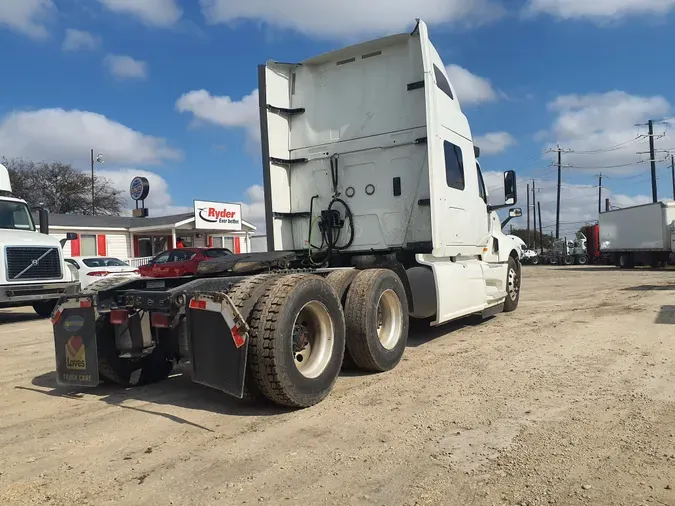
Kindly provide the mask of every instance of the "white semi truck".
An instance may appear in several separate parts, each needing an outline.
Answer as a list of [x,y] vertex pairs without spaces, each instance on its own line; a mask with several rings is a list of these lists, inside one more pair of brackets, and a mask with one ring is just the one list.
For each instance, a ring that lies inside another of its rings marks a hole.
[[406,348],[410,318],[439,325],[474,313],[486,317],[516,310],[520,295],[521,268],[515,242],[503,233],[497,210],[517,203],[515,172],[504,172],[505,205],[490,206],[470,128],[442,61],[428,37],[427,26],[420,20],[413,31],[336,50],[298,63],[269,62],[259,68],[260,115],[268,252],[233,255],[201,263],[196,278],[119,280],[101,280],[77,296],[62,298],[53,317],[58,382],[73,386],[96,386],[102,377],[127,386],[166,378],[177,360],[190,361],[192,380],[240,398],[261,396],[288,407],[307,407],[321,401],[331,390],[345,361],[364,371],[383,372],[396,368]]
[[24,306],[32,306],[38,315],[45,317],[49,316],[58,300],[63,294],[73,294],[79,292],[79,283],[75,281],[70,270],[64,261],[62,246],[58,240],[49,235],[48,222],[48,213],[43,209],[39,210],[39,230],[36,229],[32,213],[25,201],[13,195],[8,171],[4,165],[0,165],[0,308]]
[[601,213],[599,217],[600,251],[602,256],[609,258],[610,262],[622,268],[632,268],[638,265],[649,265],[653,267],[660,267],[667,264],[671,255],[675,250],[675,201],[661,201],[653,203],[610,211]]

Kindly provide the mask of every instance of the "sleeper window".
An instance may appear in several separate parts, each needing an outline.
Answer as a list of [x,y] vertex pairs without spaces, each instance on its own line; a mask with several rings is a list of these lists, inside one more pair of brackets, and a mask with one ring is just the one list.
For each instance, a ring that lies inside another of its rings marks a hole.
[[446,168],[446,180],[449,187],[452,188],[463,191],[465,188],[465,180],[462,153],[461,148],[447,141],[444,141],[445,162]]

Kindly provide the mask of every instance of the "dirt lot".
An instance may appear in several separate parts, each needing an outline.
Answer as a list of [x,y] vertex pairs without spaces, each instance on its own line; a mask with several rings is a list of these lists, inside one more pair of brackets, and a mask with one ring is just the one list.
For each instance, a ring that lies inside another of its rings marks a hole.
[[403,362],[394,372],[381,375],[343,375],[331,397],[312,409],[295,412],[240,403],[178,375],[159,385],[128,391],[104,388],[81,393],[56,389],[50,324],[27,313],[3,312],[0,327],[0,504],[32,505],[115,504],[281,504],[400,505],[675,504],[675,317],[675,272],[619,271],[610,268],[526,268],[521,306],[514,315],[501,315],[480,325],[467,322],[412,336]]

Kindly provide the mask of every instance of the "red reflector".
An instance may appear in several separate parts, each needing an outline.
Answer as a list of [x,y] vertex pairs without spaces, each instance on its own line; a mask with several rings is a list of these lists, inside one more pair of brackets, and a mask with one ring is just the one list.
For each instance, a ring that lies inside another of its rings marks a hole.
[[206,309],[206,302],[207,301],[203,300],[192,299],[190,302],[189,307],[193,309],[197,309],[204,310]]
[[56,324],[59,320],[62,313],[60,309],[58,309],[51,320],[53,325],[57,325]]
[[110,313],[110,323],[112,324],[119,325],[127,323],[128,319],[128,311],[124,310],[112,310]]
[[92,304],[90,300],[83,300],[81,301],[80,302],[80,308],[89,308],[93,305]]
[[151,315],[151,326],[158,328],[170,328],[171,324],[171,319],[169,314],[154,312]]
[[238,327],[232,327],[231,331],[236,348],[240,348],[244,345],[245,341],[243,337],[240,333]]

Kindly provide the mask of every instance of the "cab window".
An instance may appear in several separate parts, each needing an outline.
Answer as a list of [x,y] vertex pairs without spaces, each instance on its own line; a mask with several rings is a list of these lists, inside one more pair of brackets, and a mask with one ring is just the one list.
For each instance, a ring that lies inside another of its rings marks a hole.
[[487,204],[488,203],[486,187],[485,186],[484,180],[481,172],[480,167],[478,164],[476,164],[478,180],[479,191],[479,195],[482,200]]

